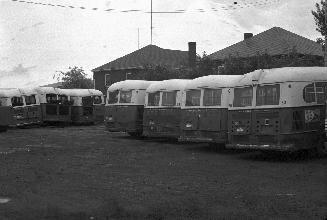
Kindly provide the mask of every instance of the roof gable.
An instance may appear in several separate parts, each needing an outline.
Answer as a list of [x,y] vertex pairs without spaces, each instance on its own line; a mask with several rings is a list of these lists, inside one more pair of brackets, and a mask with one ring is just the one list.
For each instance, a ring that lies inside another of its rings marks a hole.
[[188,59],[188,52],[184,51],[164,49],[154,45],[149,45],[124,56],[117,59],[94,69],[92,71],[108,70],[117,69],[123,69],[142,68],[146,65],[159,65],[168,66],[174,68],[180,67],[182,66],[186,66]]
[[311,40],[286,30],[279,27],[274,27],[247,39],[242,41],[223,49],[209,55],[208,58],[215,60],[221,60],[226,58],[230,56],[237,57],[248,57],[255,56],[259,53],[260,54],[266,53],[270,55],[277,55],[288,54],[295,49],[297,53],[304,54],[308,54],[320,56],[323,56],[322,46],[319,44]]

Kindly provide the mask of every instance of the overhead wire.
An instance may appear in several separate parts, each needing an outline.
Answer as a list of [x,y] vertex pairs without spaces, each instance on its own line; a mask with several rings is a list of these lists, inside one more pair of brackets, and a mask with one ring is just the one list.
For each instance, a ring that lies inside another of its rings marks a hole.
[[[47,3],[42,2],[38,1],[24,0],[11,0],[12,2],[39,5],[45,6],[65,8],[72,9],[86,10],[95,11],[114,12],[127,13],[134,13],[139,12],[143,13],[164,14],[180,14],[188,12],[188,10],[184,9],[180,9],[169,11],[146,11],[138,9],[132,9],[120,10],[112,8],[108,8],[104,9],[96,7],[89,7],[81,6],[67,5]],[[240,9],[260,6],[264,6],[266,5],[280,2],[282,0],[254,0],[250,2],[248,1],[250,0],[244,0],[236,2],[238,1],[233,2],[233,4],[214,7],[212,7],[208,10],[201,8],[196,9],[195,11],[201,13],[209,12],[214,12],[218,11],[218,8],[222,9],[227,11]]]

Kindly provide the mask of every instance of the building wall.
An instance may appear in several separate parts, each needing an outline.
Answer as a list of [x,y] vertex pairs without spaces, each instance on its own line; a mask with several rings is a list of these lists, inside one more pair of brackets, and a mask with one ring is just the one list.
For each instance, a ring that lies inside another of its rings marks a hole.
[[145,75],[143,70],[141,69],[123,69],[119,70],[116,70],[93,72],[94,85],[95,89],[99,90],[106,94],[107,88],[112,84],[116,82],[122,81],[127,79],[131,79],[135,80],[140,79],[138,80],[144,79]]

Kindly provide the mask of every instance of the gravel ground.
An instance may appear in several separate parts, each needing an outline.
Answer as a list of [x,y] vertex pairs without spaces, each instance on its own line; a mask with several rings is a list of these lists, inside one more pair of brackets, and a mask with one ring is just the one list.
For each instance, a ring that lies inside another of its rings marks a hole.
[[0,220],[74,219],[78,220],[89,219],[327,219],[327,158],[313,158],[303,154],[264,154],[260,152],[253,152],[226,150],[203,144],[183,144],[165,140],[135,139],[123,133],[111,133],[106,131],[102,125],[95,126],[49,127],[22,129],[14,129],[0,134]]

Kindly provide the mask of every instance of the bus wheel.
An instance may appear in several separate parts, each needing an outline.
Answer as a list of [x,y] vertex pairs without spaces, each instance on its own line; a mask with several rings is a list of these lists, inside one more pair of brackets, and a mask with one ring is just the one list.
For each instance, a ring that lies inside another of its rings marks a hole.
[[130,136],[135,137],[140,137],[142,133],[138,132],[127,132]]

